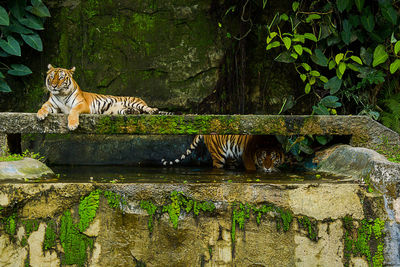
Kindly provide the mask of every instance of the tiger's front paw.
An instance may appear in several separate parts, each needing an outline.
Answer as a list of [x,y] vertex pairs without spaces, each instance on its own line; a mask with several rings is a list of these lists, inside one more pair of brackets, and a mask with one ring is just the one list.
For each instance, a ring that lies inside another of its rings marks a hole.
[[78,128],[79,123],[79,119],[70,119],[69,117],[68,122],[68,128],[71,132],[72,131]]
[[37,113],[36,115],[39,120],[43,120],[47,117],[49,113],[48,111],[44,109],[40,109]]

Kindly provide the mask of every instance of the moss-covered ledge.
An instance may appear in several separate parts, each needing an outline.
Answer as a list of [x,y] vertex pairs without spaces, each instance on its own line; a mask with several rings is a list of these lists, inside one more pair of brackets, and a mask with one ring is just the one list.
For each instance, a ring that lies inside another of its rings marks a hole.
[[[372,147],[383,143],[390,144],[399,144],[399,138],[398,134],[366,116],[324,116],[284,115],[159,115],[140,115],[118,116],[94,115],[85,114],[80,116],[80,127],[73,133],[122,134],[219,134],[262,134],[285,135],[344,135],[351,136],[351,145],[355,146]],[[6,134],[25,133],[70,133],[67,127],[67,116],[63,114],[55,114],[51,115],[43,121],[37,121],[35,113],[0,113],[0,133]]]

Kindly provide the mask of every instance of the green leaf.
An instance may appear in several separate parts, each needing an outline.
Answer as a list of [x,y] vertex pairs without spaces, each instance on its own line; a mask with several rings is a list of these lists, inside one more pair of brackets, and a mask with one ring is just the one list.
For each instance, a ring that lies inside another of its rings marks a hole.
[[400,50],[400,41],[397,41],[394,47],[394,52],[396,56]]
[[303,37],[312,41],[316,42],[318,41],[315,35],[311,33],[306,33],[302,36],[305,36]]
[[330,60],[328,66],[329,70],[331,70],[336,66],[336,62],[334,60]]
[[361,22],[363,26],[368,32],[372,32],[374,28],[375,24],[374,16],[371,14],[366,14],[361,17]]
[[340,90],[342,84],[342,80],[340,79],[336,76],[334,76],[334,77],[330,79],[324,84],[324,88],[327,90],[330,90],[330,94],[332,95],[336,93]]
[[275,41],[267,45],[266,50],[269,50],[273,48],[278,47],[280,46],[280,42],[279,41]]
[[301,47],[304,49],[302,50],[306,52],[311,55],[312,55],[312,53],[311,49],[310,49],[306,47]]
[[303,63],[301,64],[306,71],[309,72],[311,69],[310,65],[307,64],[307,63]]
[[282,40],[287,50],[289,50],[291,46],[291,39],[289,37],[286,37],[282,38]]
[[12,15],[19,20],[23,18],[24,17],[26,12],[25,13],[26,0],[13,0],[15,1],[10,1],[10,10]]
[[396,59],[393,63],[390,64],[390,73],[393,74],[399,69],[400,65],[400,59]]
[[286,21],[290,18],[284,13],[280,16],[280,18],[281,20]]
[[305,92],[306,94],[310,93],[311,87],[310,83],[307,83],[305,87]]
[[302,55],[303,51],[303,47],[302,46],[297,44],[298,45],[294,45],[293,47],[297,54]]
[[343,27],[343,32],[342,30],[341,35],[343,42],[347,45],[351,44],[350,43],[352,34],[351,29],[352,27],[348,20],[344,19],[342,23]]
[[346,69],[346,63],[342,62],[340,62],[338,68],[340,73],[343,75]]
[[315,136],[315,137],[319,144],[324,145],[326,145],[328,142],[328,138],[325,136]]
[[316,78],[315,77],[311,77],[309,81],[310,86],[311,85],[314,85],[316,81]]
[[276,32],[271,32],[269,36],[268,35],[266,40],[268,45],[272,40],[273,38],[277,36],[278,33]]
[[13,20],[11,24],[12,25],[9,25],[7,29],[12,32],[18,33],[21,34],[31,34],[35,33],[31,30],[25,27],[18,22],[19,21]]
[[381,7],[381,12],[384,18],[389,22],[390,22],[394,25],[398,24],[397,23],[397,13],[395,9],[390,5],[388,5],[382,8]]
[[350,58],[355,62],[361,65],[362,65],[362,61],[361,58],[360,58],[357,56],[351,56]]
[[0,79],[0,92],[11,92],[11,89],[6,82],[2,79]]
[[19,43],[16,41],[14,37],[10,36],[7,37],[7,43],[5,40],[1,39],[0,40],[0,47],[6,52],[12,55],[19,56],[21,56],[21,51]]
[[4,26],[8,26],[9,24],[9,17],[7,12],[1,5],[0,7],[0,25]]
[[316,105],[318,106],[313,106],[313,112],[317,114],[318,115],[330,115],[329,110],[324,106],[320,104]]
[[296,12],[299,6],[299,2],[295,1],[292,3],[292,9],[295,13]]
[[33,48],[38,51],[43,51],[43,45],[41,39],[38,34],[28,34],[30,35],[21,34],[22,39],[30,46]]
[[299,42],[303,43],[305,42],[305,38],[304,35],[294,34],[294,38],[291,40],[294,42]]
[[289,55],[295,59],[299,58],[297,57],[299,56],[295,53],[292,53]]
[[306,22],[309,23],[314,20],[322,18],[321,17],[321,16],[317,14],[311,14],[306,18]]
[[16,76],[23,76],[31,74],[32,72],[27,66],[20,64],[12,64],[11,67],[13,69],[8,70],[8,74]]
[[307,78],[308,77],[304,74],[300,74],[300,77],[303,82],[305,82]]
[[32,29],[39,30],[44,30],[43,23],[39,18],[35,17],[32,15],[26,14],[26,18],[23,18],[19,20],[20,23]]
[[337,7],[340,12],[342,12],[349,6],[350,2],[350,0],[337,0],[336,3]]
[[358,67],[358,66],[355,65],[351,63],[347,63],[347,67],[352,70],[358,72],[360,71]]
[[332,96],[327,96],[322,99],[318,102],[326,107],[333,108],[341,107],[342,105],[339,101],[338,103],[339,98],[331,95]]
[[48,9],[45,5],[41,0],[31,0],[32,6],[31,8],[30,6],[26,7],[26,11],[27,10],[33,14],[39,17],[50,17],[50,13]]
[[368,50],[363,47],[361,47],[360,52],[360,56],[364,64],[365,64],[369,66],[372,64],[373,56],[372,49],[369,48]]
[[328,66],[328,59],[320,49],[316,49],[315,48],[314,53],[311,57],[312,61],[317,64],[324,67]]
[[310,73],[310,75],[317,77],[321,76],[320,75],[320,73],[318,71],[314,70],[313,69]]
[[0,73],[0,78],[5,78],[4,74],[1,72]]
[[344,58],[344,54],[342,53],[340,53],[335,56],[335,61],[337,65],[338,65],[343,58]]
[[359,12],[361,13],[364,5],[364,1],[366,0],[355,0],[355,3]]
[[327,83],[328,82],[328,78],[322,75],[318,78],[324,83]]
[[336,76],[340,79],[342,79],[343,74],[340,72],[338,68],[336,70]]
[[291,63],[295,62],[295,60],[292,56],[291,58],[291,53],[289,51],[285,51],[281,53],[273,60],[284,63]]
[[372,66],[375,67],[385,62],[388,58],[388,54],[385,50],[385,49],[384,45],[380,44],[375,49],[373,55],[373,61]]

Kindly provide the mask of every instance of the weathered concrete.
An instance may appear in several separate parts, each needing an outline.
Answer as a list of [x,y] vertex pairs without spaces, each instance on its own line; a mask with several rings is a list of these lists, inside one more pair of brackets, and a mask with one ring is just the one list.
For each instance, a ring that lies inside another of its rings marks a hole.
[[0,180],[9,179],[18,180],[43,178],[44,177],[51,177],[55,175],[52,170],[43,163],[35,159],[29,158],[23,158],[25,159],[14,161],[10,161],[0,162]]
[[[87,266],[129,266],[144,262],[148,266],[163,266],[167,263],[172,266],[251,266],[257,263],[260,266],[343,266],[345,260],[344,251],[342,218],[347,215],[353,215],[353,220],[357,222],[364,218],[370,218],[381,213],[382,205],[364,209],[367,202],[383,203],[380,194],[366,193],[365,186],[354,183],[336,183],[316,182],[312,184],[295,183],[285,184],[245,184],[233,183],[205,184],[93,184],[89,183],[69,184],[0,184],[0,191],[8,197],[8,205],[2,205],[2,217],[7,219],[10,214],[15,214],[16,229],[28,219],[36,220],[38,227],[30,235],[27,243],[6,243],[15,235],[3,234],[8,224],[3,224],[0,228],[6,249],[11,258],[20,251],[19,257],[25,260],[29,251],[29,262],[38,266],[57,266],[67,252],[63,250],[59,238],[51,250],[42,251],[45,237],[45,226],[50,218],[56,222],[57,235],[59,235],[65,218],[64,212],[70,210],[75,222],[79,222],[82,206],[82,198],[97,188],[105,192],[115,192],[123,196],[126,202],[122,206],[122,212],[110,208],[105,198],[101,194],[96,217],[83,234],[94,240],[93,249],[88,249]],[[148,227],[149,214],[139,206],[141,200],[150,200],[156,205],[166,205],[172,191],[180,192],[198,202],[211,200],[215,205],[215,210],[210,213],[202,212],[197,216],[181,211],[179,218],[177,229],[174,229],[167,212],[160,216],[154,216],[153,229],[150,234]],[[256,223],[255,214],[244,220],[244,228],[240,229],[237,223],[236,228],[235,241],[232,240],[232,212],[236,209],[233,203],[240,203],[259,207],[267,203],[291,212],[293,219],[287,232],[277,229],[277,213],[271,212],[262,216],[260,224]],[[308,231],[300,227],[296,219],[306,216],[317,224],[316,240],[312,241],[308,236]],[[366,264],[366,258],[353,257],[346,260],[353,260]],[[300,208],[300,206],[311,206],[316,203],[324,203],[323,207]],[[338,197],[343,191],[347,194],[344,208],[343,198]],[[40,213],[30,212],[33,205]],[[55,206],[51,203],[63,203]],[[11,264],[6,260],[3,264]]]
[[[109,116],[88,114],[80,115],[80,127],[73,133],[121,134],[239,134],[304,135],[346,135],[351,136],[351,146],[375,147],[382,144],[394,145],[400,142],[398,134],[366,116],[290,116],[268,115],[185,115],[181,116],[175,115],[168,116],[154,115]],[[67,127],[67,116],[63,114],[51,115],[43,121],[37,121],[36,114],[26,113],[0,113],[0,133],[71,133]]]

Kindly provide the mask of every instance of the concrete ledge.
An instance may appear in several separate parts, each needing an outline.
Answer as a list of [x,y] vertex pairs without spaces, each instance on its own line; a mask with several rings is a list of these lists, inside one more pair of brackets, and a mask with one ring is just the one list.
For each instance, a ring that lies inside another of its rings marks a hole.
[[[204,134],[233,134],[310,135],[346,135],[351,136],[351,145],[355,146],[372,147],[385,143],[390,144],[399,144],[399,135],[393,131],[366,116],[307,116],[299,115],[291,116],[269,115],[172,115],[168,116],[162,115],[145,115],[113,116],[85,114],[80,116],[80,127],[74,133],[111,134],[167,134],[171,135]],[[43,121],[38,121],[35,113],[0,113],[0,133],[6,134],[21,133],[71,133],[67,127],[67,116],[63,114],[52,114]]]

